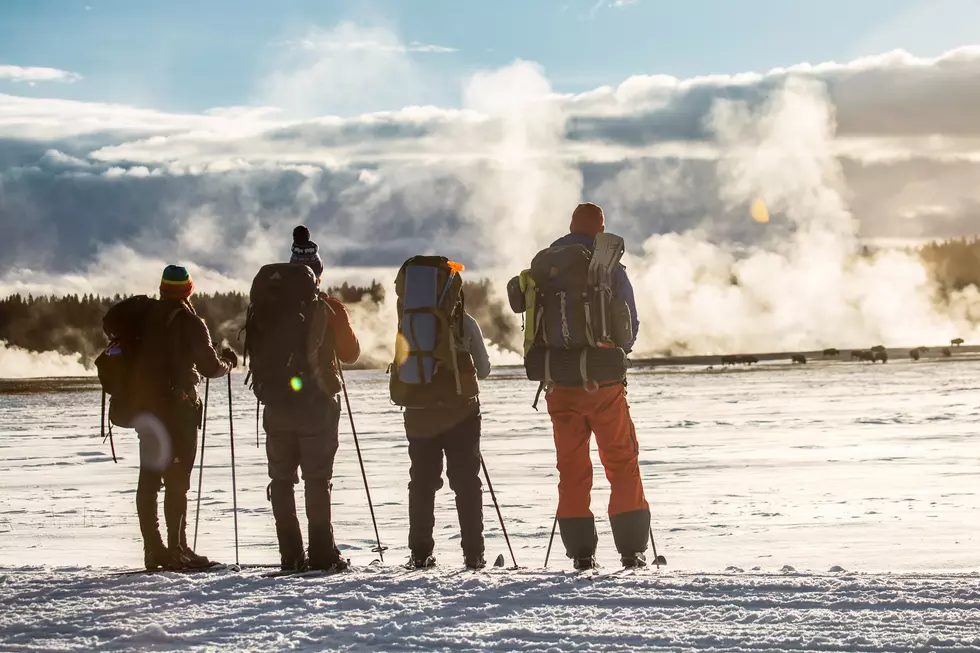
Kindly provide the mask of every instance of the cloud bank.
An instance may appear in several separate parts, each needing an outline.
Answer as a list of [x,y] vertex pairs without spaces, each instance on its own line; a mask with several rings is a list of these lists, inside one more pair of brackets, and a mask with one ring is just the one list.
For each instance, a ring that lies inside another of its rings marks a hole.
[[[638,76],[579,95],[556,93],[540,66],[524,61],[472,76],[462,88],[460,107],[408,106],[396,111],[341,117],[323,114],[325,87],[360,95],[391,85],[431,83],[412,63],[411,48],[389,32],[342,25],[283,55],[289,63],[261,83],[261,105],[182,115],[124,106],[0,95],[0,269],[0,291],[60,290],[66,292],[152,290],[165,260],[190,264],[201,288],[244,288],[261,263],[287,257],[291,227],[308,223],[335,278],[395,267],[411,254],[443,252],[500,281],[525,266],[535,251],[566,231],[571,208],[585,198],[605,207],[609,229],[628,237],[631,271],[639,288],[643,326],[638,352],[707,352],[764,347],[940,339],[971,330],[968,301],[937,309],[930,304],[930,283],[920,265],[899,254],[861,263],[852,256],[866,240],[931,238],[973,234],[978,227],[980,143],[980,48],[963,48],[929,60],[898,51],[845,63],[806,64],[760,73],[680,79],[660,75]],[[748,205],[759,196],[768,202],[773,221],[763,226],[749,219]],[[357,45],[359,65],[339,43]]]
[[7,65],[0,65],[0,80],[6,80],[17,82],[35,83],[40,82],[65,82],[70,83],[82,80],[82,76],[76,73],[48,67],[26,67]]

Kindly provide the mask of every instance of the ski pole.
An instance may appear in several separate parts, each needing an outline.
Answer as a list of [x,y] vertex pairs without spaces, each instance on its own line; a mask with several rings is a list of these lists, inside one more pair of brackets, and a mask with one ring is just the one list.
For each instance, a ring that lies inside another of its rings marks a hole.
[[233,509],[234,521],[236,566],[239,564],[239,538],[237,508],[237,495],[235,457],[233,421],[232,396],[232,388],[231,373],[229,370],[228,377],[229,411],[230,445],[233,493]]
[[369,508],[376,537],[377,547],[372,551],[379,553],[380,560],[383,564],[383,552],[388,547],[382,546],[381,542],[367,478],[350,403],[349,396],[343,371],[338,357],[335,357],[335,362],[341,381],[343,393],[352,431],[367,498]]
[[205,450],[207,417],[209,390],[209,379],[205,378],[205,390],[202,423],[201,448],[201,456],[199,468],[199,484],[197,496],[193,545],[193,549],[197,549],[197,543],[203,479],[203,470]]
[[558,515],[556,510],[553,526],[546,553],[546,557],[544,563],[544,567],[547,568],[548,560],[549,560],[553,542],[557,530],[558,522]]
[[101,422],[100,426],[102,434],[103,445],[108,437],[109,440],[114,463],[118,463],[114,445],[111,421],[109,427],[108,434],[106,434],[106,392],[102,391],[102,407]]
[[256,447],[260,448],[259,440],[260,438],[259,432],[260,428],[260,402],[261,401],[257,400],[256,407]]
[[654,538],[653,534],[652,525],[650,531],[650,535],[652,548],[654,555],[654,562],[655,566],[659,569],[661,564],[666,565],[667,563],[665,558],[658,555]]
[[498,516],[504,537],[514,565],[514,569],[518,569],[518,567],[504,522],[499,504],[496,497],[484,459],[481,452],[480,457],[481,466]]

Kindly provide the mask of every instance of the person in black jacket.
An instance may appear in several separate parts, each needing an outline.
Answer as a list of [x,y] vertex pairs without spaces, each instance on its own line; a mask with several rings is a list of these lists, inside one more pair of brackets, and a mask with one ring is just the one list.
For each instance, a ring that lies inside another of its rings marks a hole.
[[[191,550],[186,541],[187,498],[197,447],[197,431],[201,421],[202,407],[197,390],[201,377],[220,378],[237,366],[237,355],[227,347],[218,355],[213,346],[207,326],[196,314],[189,298],[193,290],[193,283],[185,267],[170,265],[164,271],[160,287],[160,298],[148,318],[137,369],[142,405],[147,409],[135,425],[140,443],[140,470],[136,499],[140,528],[144,543],[144,562],[148,570],[163,568],[179,569],[208,566],[211,561]],[[165,487],[164,514],[167,527],[167,546],[163,543],[158,524],[157,499],[161,484]]]

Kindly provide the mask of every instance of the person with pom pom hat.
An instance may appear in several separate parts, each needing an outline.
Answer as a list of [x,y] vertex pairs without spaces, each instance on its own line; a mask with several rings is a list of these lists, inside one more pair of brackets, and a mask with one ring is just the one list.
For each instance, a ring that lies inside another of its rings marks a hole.
[[[287,572],[308,569],[340,571],[349,567],[336,544],[331,518],[332,482],[334,459],[339,446],[340,398],[341,383],[338,364],[354,364],[359,359],[360,347],[344,303],[317,289],[317,297],[312,306],[279,302],[273,312],[300,315],[301,332],[280,333],[283,322],[276,319],[276,328],[247,345],[252,362],[257,354],[267,360],[302,361],[290,373],[293,389],[283,392],[267,392],[264,388],[270,386],[279,371],[266,369],[264,379],[258,366],[253,366],[253,389],[262,388],[256,395],[265,406],[263,419],[270,481],[268,492],[275,521],[282,569]],[[317,246],[306,226],[300,225],[294,228],[289,264],[307,266],[320,284],[324,268]],[[303,536],[296,510],[294,486],[299,480],[298,469],[303,471],[308,527],[308,552],[303,550]],[[302,274],[281,264],[271,264],[268,279],[275,273],[288,280],[291,285],[279,287],[282,295],[288,295],[291,289],[309,282],[308,272]],[[246,338],[250,339],[249,326],[246,322]],[[255,311],[262,311],[260,298]],[[256,324],[263,317],[256,314]],[[264,277],[260,270],[257,281]]]

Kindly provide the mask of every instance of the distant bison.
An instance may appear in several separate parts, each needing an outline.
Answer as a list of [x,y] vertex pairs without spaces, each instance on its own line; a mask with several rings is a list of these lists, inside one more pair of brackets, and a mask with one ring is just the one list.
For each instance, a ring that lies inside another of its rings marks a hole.
[[840,354],[840,350],[833,348],[823,350],[823,357],[838,357]]
[[759,359],[753,355],[745,355],[737,357],[738,362],[742,364],[749,365],[755,364],[759,363]]
[[865,362],[874,362],[874,354],[870,351],[860,350],[856,350],[851,352],[851,359],[860,361]]
[[875,353],[873,358],[873,362],[880,362],[884,364],[888,362],[888,355],[886,351],[880,351]]
[[807,364],[807,360],[804,354],[793,354],[792,357],[792,364]]
[[943,348],[941,352],[943,356],[948,358],[952,356],[952,351],[948,347],[944,348]]
[[912,349],[909,353],[910,358],[914,361],[916,361],[920,360],[921,354],[920,350],[918,349]]
[[739,362],[737,356],[729,355],[725,355],[727,356],[722,356],[721,361],[723,366],[730,365],[734,365]]
[[877,345],[877,346],[872,347],[870,351],[874,353],[878,353],[885,352],[886,348],[885,347],[881,345]]
[[956,346],[960,346],[964,344],[964,340],[961,338],[956,338],[951,340],[951,345]]

